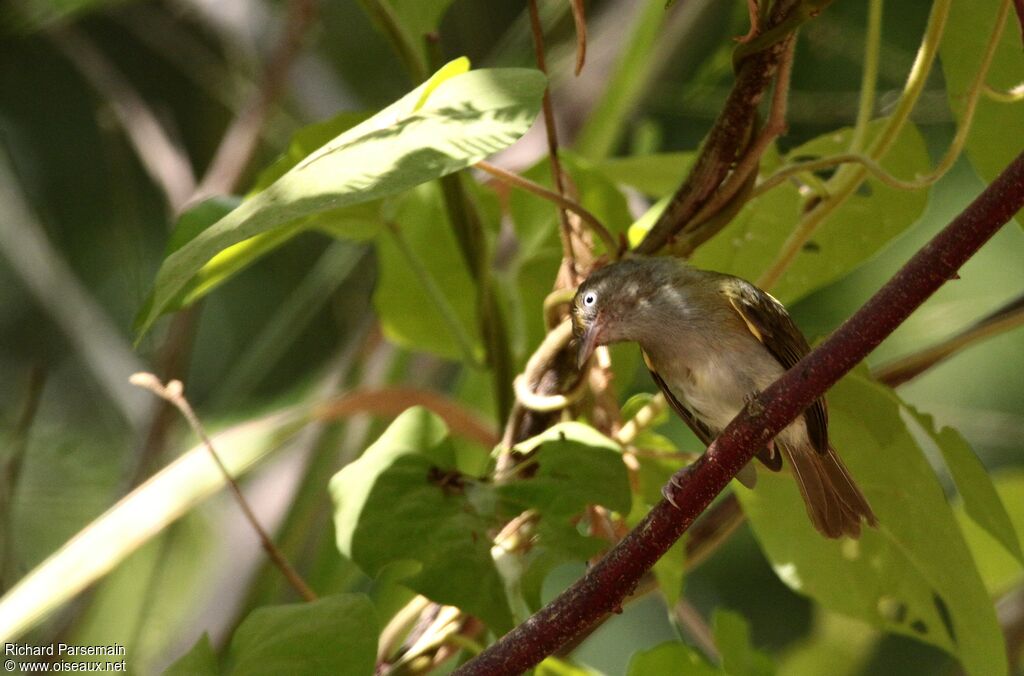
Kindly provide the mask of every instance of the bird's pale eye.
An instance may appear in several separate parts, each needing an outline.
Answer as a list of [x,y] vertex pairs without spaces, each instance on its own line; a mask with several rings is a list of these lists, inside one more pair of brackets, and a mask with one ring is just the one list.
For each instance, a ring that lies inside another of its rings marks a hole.
[[597,295],[592,291],[586,293],[583,297],[583,305],[586,307],[591,307],[595,305],[597,301]]

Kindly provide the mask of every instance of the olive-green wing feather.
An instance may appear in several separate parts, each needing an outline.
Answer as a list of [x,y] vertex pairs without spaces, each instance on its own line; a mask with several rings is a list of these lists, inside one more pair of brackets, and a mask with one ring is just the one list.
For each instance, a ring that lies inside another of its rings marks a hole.
[[[806,340],[797,328],[782,304],[765,292],[740,278],[731,278],[723,287],[723,292],[751,332],[787,370],[793,367],[810,349]],[[805,418],[811,443],[819,453],[827,453],[829,448],[827,428],[828,419],[825,399],[819,398],[805,411]]]

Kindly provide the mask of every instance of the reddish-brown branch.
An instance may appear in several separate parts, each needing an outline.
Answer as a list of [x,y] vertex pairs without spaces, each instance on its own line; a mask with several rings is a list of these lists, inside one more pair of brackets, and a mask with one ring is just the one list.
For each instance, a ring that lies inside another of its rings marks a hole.
[[[730,173],[738,156],[748,143],[759,104],[774,76],[789,43],[789,39],[784,39],[741,61],[734,87],[704,142],[694,167],[677,191],[656,223],[636,248],[637,253],[650,254],[658,252],[679,233],[684,231]],[[777,2],[770,23],[765,30],[781,24],[799,3]]]
[[1006,222],[1024,206],[1024,153],[1020,154],[974,202],[919,252],[851,318],[747,407],[714,442],[703,457],[675,475],[666,490],[667,499],[658,503],[645,519],[580,580],[529,619],[454,673],[464,676],[479,674],[517,674],[535,665],[608,612],[616,610],[645,574],[760,448],[869,353],[947,280],[954,279],[959,268]]

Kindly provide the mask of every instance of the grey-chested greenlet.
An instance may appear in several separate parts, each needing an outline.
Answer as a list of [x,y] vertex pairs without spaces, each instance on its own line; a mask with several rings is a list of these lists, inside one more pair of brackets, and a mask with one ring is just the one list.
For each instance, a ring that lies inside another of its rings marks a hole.
[[[570,309],[581,369],[597,346],[622,341],[638,342],[653,378],[674,410],[706,445],[711,442],[756,394],[765,389],[810,350],[807,343],[780,302],[747,281],[728,275],[694,268],[672,257],[626,259],[597,270],[580,285]],[[828,440],[826,403],[823,398],[816,401],[756,456],[773,471],[781,468],[785,457],[797,482],[813,526],[827,537],[860,536],[862,521],[877,526],[875,514]]]

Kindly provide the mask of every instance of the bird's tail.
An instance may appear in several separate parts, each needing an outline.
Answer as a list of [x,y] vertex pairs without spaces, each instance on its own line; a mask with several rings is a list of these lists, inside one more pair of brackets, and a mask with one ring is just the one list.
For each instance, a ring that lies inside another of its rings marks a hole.
[[829,538],[837,538],[847,535],[856,539],[860,536],[862,520],[870,526],[877,526],[877,519],[867,500],[834,450],[830,447],[826,453],[820,453],[809,447],[792,449],[777,442],[788,460],[804,500],[810,520],[816,529]]

